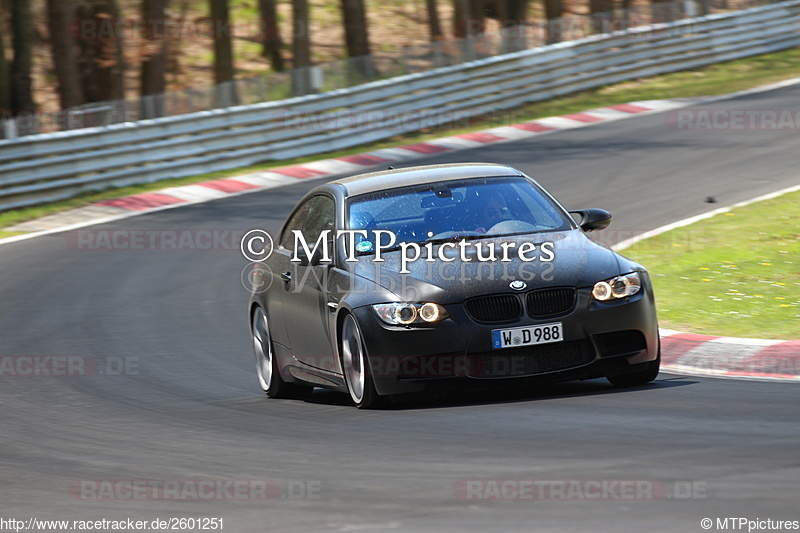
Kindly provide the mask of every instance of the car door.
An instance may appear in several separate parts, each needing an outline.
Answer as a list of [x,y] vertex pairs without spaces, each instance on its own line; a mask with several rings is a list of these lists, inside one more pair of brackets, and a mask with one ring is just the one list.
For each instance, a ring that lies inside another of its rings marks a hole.
[[294,230],[302,230],[304,219],[310,207],[310,203],[306,202],[297,207],[288,220],[278,237],[274,251],[267,264],[270,277],[269,290],[265,302],[267,309],[267,314],[270,320],[272,340],[291,352],[291,345],[286,325],[284,313],[284,302],[286,295],[291,289],[286,278],[292,274],[293,264],[291,260],[293,252],[293,240]]
[[310,366],[327,370],[339,368],[334,359],[335,351],[331,342],[331,329],[335,312],[335,299],[330,292],[330,278],[332,267],[330,263],[304,265],[291,260],[295,251],[295,238],[291,230],[299,229],[309,247],[313,248],[323,231],[329,230],[331,240],[334,236],[335,224],[335,201],[327,195],[316,195],[297,210],[297,223],[286,225],[289,232],[282,235],[279,252],[286,257],[287,266],[279,274],[284,288],[282,302],[283,316],[289,343],[296,359]]

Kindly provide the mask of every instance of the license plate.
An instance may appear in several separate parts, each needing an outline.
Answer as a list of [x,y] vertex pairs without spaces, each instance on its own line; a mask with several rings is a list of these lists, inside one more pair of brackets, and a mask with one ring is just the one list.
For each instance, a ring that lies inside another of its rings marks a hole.
[[551,323],[542,325],[493,330],[492,332],[493,348],[497,349],[526,346],[557,342],[563,341],[563,334],[562,323]]

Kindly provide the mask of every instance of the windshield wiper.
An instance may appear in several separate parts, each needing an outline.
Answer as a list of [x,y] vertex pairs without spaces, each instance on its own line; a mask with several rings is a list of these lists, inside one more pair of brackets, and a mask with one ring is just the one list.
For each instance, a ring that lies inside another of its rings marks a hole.
[[496,237],[497,235],[478,234],[474,234],[464,235],[457,234],[452,236],[437,238],[431,238],[423,242],[424,244],[431,243],[437,244],[438,243],[452,242],[465,241],[488,238]]

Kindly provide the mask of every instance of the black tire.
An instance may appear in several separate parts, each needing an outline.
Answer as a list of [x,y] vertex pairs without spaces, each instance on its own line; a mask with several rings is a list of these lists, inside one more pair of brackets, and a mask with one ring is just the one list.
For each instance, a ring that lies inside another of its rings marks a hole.
[[657,358],[653,361],[641,364],[636,366],[641,368],[628,373],[607,376],[608,381],[615,386],[620,387],[628,387],[646,384],[655,380],[659,372],[660,368],[661,355],[659,346],[659,352]]
[[257,307],[253,313],[251,327],[256,363],[257,378],[262,389],[270,398],[301,398],[309,395],[314,387],[285,382],[281,376],[279,368],[272,345],[267,316],[262,307]]
[[384,398],[378,395],[375,387],[362,336],[357,321],[352,315],[348,314],[343,320],[340,332],[340,355],[345,381],[352,400],[358,409],[374,409],[384,404]]

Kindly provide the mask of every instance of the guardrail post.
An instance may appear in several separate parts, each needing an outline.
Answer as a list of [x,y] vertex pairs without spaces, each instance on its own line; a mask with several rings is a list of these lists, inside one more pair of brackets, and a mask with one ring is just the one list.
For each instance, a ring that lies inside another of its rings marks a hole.
[[14,139],[18,137],[18,131],[16,121],[12,119],[3,120],[3,133],[5,139]]

